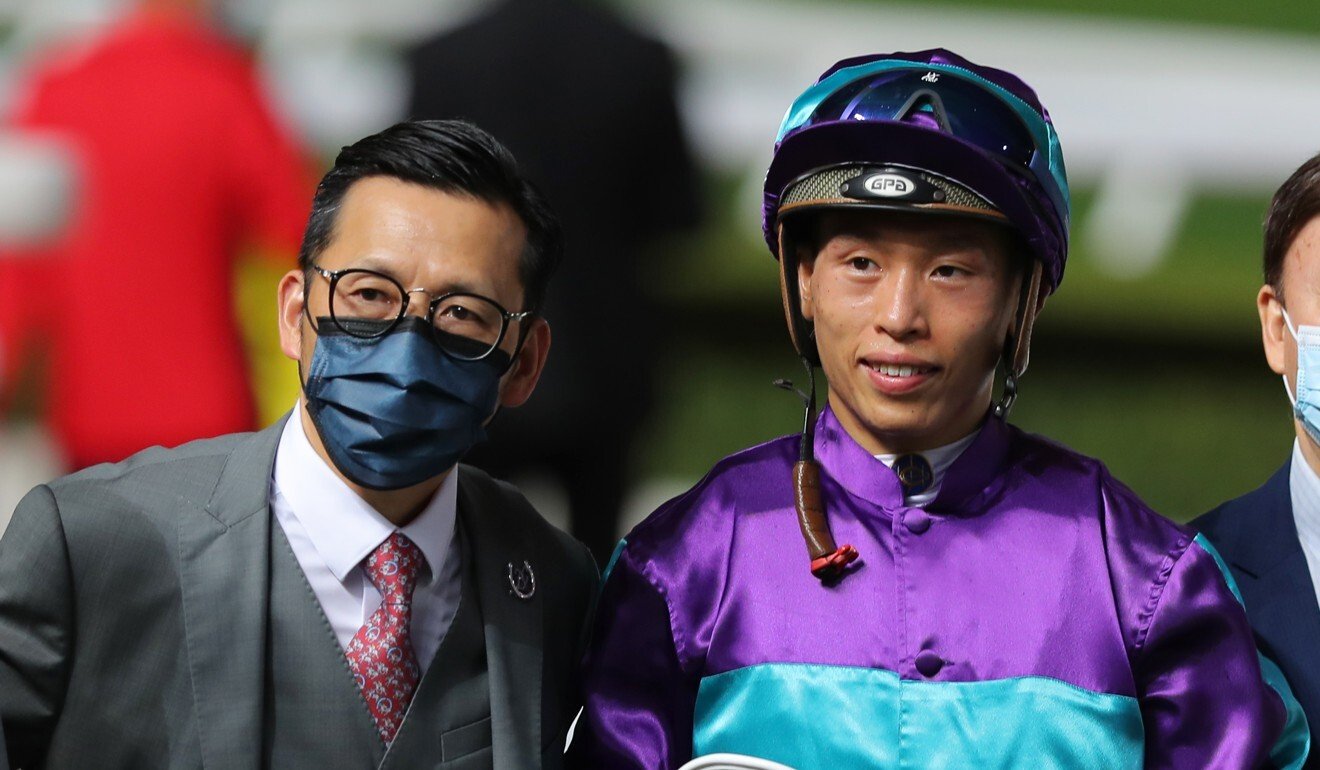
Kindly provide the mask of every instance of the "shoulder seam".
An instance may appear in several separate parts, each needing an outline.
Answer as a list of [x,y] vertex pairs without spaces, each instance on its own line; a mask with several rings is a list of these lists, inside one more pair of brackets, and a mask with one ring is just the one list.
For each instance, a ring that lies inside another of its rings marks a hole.
[[[665,605],[670,627],[671,638],[680,667],[686,669],[692,659],[686,638],[679,625],[676,612],[668,592],[662,583],[656,579],[648,565],[636,571],[657,594]],[[628,546],[624,546],[624,552],[621,557],[627,556]]]
[[1183,533],[1166,554],[1149,589],[1146,603],[1138,617],[1139,625],[1134,641],[1134,653],[1142,650],[1147,639],[1165,589],[1173,571],[1192,544],[1193,540]]

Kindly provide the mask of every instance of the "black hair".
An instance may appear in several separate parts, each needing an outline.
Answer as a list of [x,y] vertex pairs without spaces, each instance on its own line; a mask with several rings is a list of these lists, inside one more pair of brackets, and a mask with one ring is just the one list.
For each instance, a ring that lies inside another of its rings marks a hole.
[[495,205],[507,204],[519,217],[527,229],[527,243],[518,268],[525,295],[524,309],[539,311],[548,282],[563,257],[563,238],[560,222],[539,190],[521,174],[514,156],[488,132],[465,120],[429,120],[402,122],[343,148],[317,187],[298,258],[300,268],[307,271],[333,238],[338,212],[344,196],[353,183],[367,177],[386,176],[449,193],[463,195]]
[[1320,215],[1320,153],[1310,158],[1297,169],[1273,195],[1265,220],[1263,258],[1263,275],[1265,283],[1273,287],[1278,297],[1283,298],[1282,276],[1284,257],[1299,233],[1311,220]]

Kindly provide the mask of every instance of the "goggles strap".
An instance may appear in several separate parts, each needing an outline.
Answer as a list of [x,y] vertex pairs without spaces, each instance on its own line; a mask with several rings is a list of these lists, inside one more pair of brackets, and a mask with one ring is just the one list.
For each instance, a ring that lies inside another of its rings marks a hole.
[[933,116],[932,120],[938,124],[940,130],[947,134],[954,135],[947,113],[942,100],[936,92],[928,89],[918,89],[911,95],[907,101],[890,119],[895,121],[910,122],[911,114],[915,110],[929,105],[929,113]]

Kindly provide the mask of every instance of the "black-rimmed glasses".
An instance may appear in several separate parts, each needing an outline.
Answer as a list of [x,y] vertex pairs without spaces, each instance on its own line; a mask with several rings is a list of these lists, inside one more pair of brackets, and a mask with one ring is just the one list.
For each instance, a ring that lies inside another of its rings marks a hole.
[[[348,335],[363,339],[373,339],[386,335],[405,317],[412,293],[428,293],[423,289],[407,290],[391,276],[371,270],[356,268],[332,271],[313,265],[312,269],[329,281],[329,317],[338,329]],[[511,322],[520,322],[531,315],[531,311],[509,312],[492,299],[474,293],[451,292],[430,298],[426,318],[435,330],[437,343],[446,354],[461,360],[478,360],[487,357],[499,347],[508,331]]]

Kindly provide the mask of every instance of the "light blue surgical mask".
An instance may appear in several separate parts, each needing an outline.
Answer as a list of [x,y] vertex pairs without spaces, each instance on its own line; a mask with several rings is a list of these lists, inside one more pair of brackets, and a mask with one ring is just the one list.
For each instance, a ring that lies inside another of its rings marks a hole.
[[1299,327],[1294,326],[1285,308],[1283,314],[1286,326],[1296,342],[1297,348],[1297,368],[1295,390],[1288,388],[1287,375],[1283,376],[1284,384],[1296,418],[1301,421],[1306,431],[1315,443],[1320,444],[1320,326],[1303,325]]

